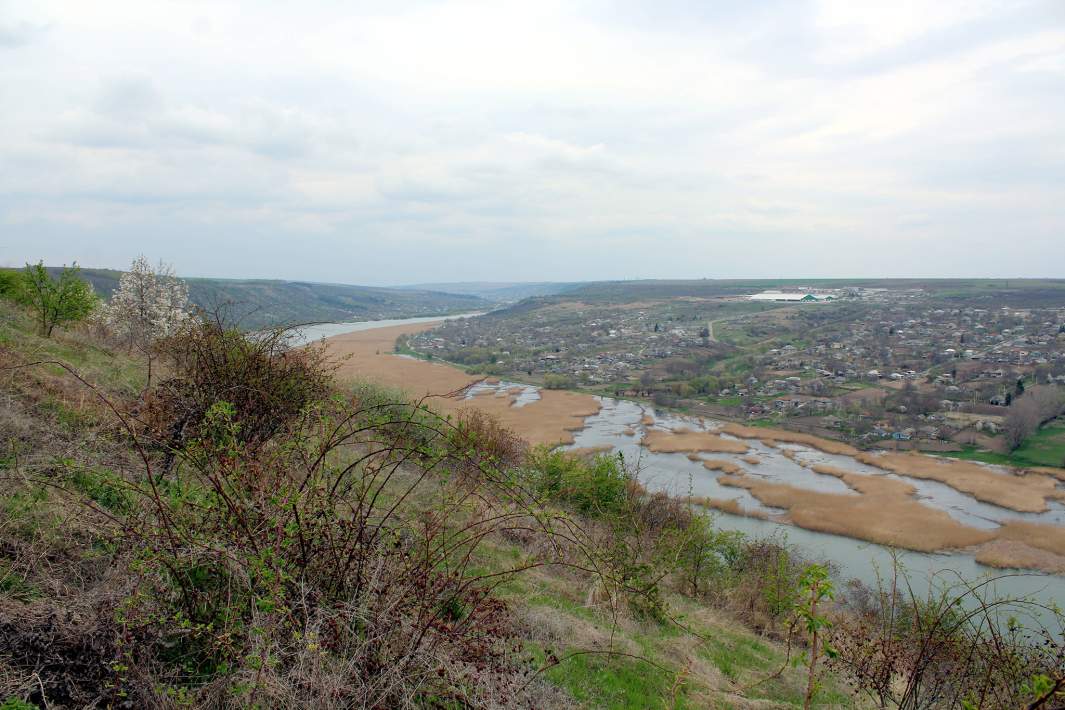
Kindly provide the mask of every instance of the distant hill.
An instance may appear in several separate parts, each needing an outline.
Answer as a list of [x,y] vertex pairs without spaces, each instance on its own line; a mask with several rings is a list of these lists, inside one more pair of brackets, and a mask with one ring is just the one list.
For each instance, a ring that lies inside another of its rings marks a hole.
[[684,297],[710,298],[748,294],[763,290],[782,287],[919,289],[928,293],[930,297],[953,301],[1018,306],[1052,305],[1065,300],[1065,279],[842,279],[802,278],[798,279],[714,279],[615,281],[586,283],[566,292],[564,299],[598,303],[623,303]]
[[[223,305],[244,329],[298,323],[388,319],[482,311],[490,309],[493,303],[477,295],[408,288],[383,288],[296,281],[187,278],[191,300],[195,305],[210,310]],[[116,288],[122,272],[108,269],[82,269],[82,276],[93,285],[97,292],[106,297]],[[48,267],[54,274],[60,270],[56,267]]]
[[499,303],[509,303],[536,296],[548,296],[568,292],[583,285],[579,282],[458,282],[456,283],[443,283],[421,284],[399,287],[405,289],[419,289],[454,294],[476,296]]

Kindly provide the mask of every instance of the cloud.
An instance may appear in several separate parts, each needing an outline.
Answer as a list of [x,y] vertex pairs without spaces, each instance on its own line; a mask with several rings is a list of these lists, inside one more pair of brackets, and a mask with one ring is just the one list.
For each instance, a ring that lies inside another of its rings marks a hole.
[[5,22],[0,17],[0,51],[16,49],[24,47],[35,41],[48,30],[48,26],[25,21]]
[[[657,276],[903,275],[1020,273],[1032,265],[1009,245],[1030,244],[1044,255],[1040,264],[1065,263],[1065,246],[1052,239],[1065,225],[1065,15],[1057,1],[864,3],[829,1],[749,3],[461,0],[372,4],[251,5],[242,1],[173,3],[150,0],[85,5],[45,0],[14,5],[13,18],[0,17],[0,47],[17,48],[18,62],[0,63],[0,97],[15,97],[0,115],[0,241],[17,261],[44,256],[114,267],[152,246],[186,273],[380,283],[437,280],[443,264],[457,280],[520,275],[533,280]],[[929,264],[922,244],[933,242],[938,255],[983,245],[966,259]],[[884,244],[901,244],[885,262]]]

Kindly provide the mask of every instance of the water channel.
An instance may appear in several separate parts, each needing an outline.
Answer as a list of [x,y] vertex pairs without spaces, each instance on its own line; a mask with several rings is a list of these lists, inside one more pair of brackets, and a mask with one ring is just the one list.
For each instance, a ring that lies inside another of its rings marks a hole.
[[[714,511],[716,527],[758,537],[782,536],[810,560],[831,562],[841,579],[857,579],[875,588],[881,579],[890,578],[893,558],[902,562],[914,590],[928,589],[929,585],[953,585],[962,579],[972,583],[994,577],[1001,578],[983,590],[994,595],[1032,598],[1044,603],[1065,602],[1065,576],[995,569],[977,563],[972,555],[964,550],[940,553],[894,551],[885,546],[838,535],[808,530],[771,519],[786,511],[764,506],[745,489],[721,485],[718,480],[723,473],[706,469],[700,460],[693,460],[685,453],[653,453],[639,443],[649,429],[715,430],[722,423],[657,411],[640,403],[603,397],[601,411],[585,419],[585,428],[575,433],[575,441],[568,448],[606,448],[622,454],[627,462],[638,470],[641,483],[649,490],[673,494],[736,500],[742,509],[766,514],[770,520]],[[901,479],[914,486],[920,502],[942,510],[966,525],[990,530],[1008,519],[1065,525],[1065,506],[1055,500],[1043,513],[1021,513],[981,502],[940,482],[904,477],[865,465],[848,456],[830,454],[798,444],[779,444],[774,448],[752,439],[742,440],[750,449],[743,457],[755,456],[760,462],[754,466],[735,454],[710,454],[705,457],[729,461],[741,467],[745,474],[822,492],[857,495],[838,478],[817,473],[800,464],[826,464],[867,475],[882,475]],[[324,337],[376,328],[471,316],[471,314],[349,323],[330,323],[304,327],[300,342],[310,342]],[[513,406],[525,406],[541,397],[535,386],[505,381],[475,385],[466,397],[487,396],[507,390],[514,393]]]

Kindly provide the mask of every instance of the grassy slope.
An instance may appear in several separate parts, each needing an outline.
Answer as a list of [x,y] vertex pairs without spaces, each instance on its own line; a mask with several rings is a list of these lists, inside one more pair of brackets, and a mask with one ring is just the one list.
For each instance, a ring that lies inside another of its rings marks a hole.
[[[724,614],[679,595],[667,595],[672,610],[697,636],[675,627],[623,619],[615,620],[585,603],[586,590],[576,587],[568,578],[545,573],[522,576],[503,589],[503,594],[533,631],[527,643],[537,659],[544,659],[546,649],[552,649],[561,658],[580,653],[545,671],[545,678],[566,690],[585,707],[622,709],[655,708],[739,708],[760,701],[763,707],[802,707],[806,668],[789,666],[780,677],[755,685],[786,663],[786,649],[750,631]],[[817,707],[854,708],[854,702],[831,677],[817,696]],[[648,660],[640,660],[630,656],[580,652],[609,648]],[[736,691],[755,684],[741,696]]]
[[[585,708],[692,708],[793,707],[801,707],[805,676],[803,666],[788,667],[783,674],[739,695],[736,690],[768,676],[785,662],[785,650],[716,610],[675,594],[667,595],[672,612],[698,636],[684,633],[676,627],[624,618],[613,619],[599,608],[586,603],[587,591],[564,572],[540,570],[514,578],[499,589],[526,630],[525,647],[542,662],[549,648],[559,655],[610,648],[631,655],[579,654],[545,671],[544,678],[566,690]],[[24,361],[59,359],[72,365],[90,381],[110,392],[135,393],[143,384],[143,365],[120,351],[108,351],[71,332],[60,332],[52,340],[35,336],[29,316],[0,299],[0,345],[8,356]],[[98,413],[99,408],[84,400],[85,389],[71,384],[64,371],[53,367],[41,371],[40,416],[53,417],[57,426],[74,429],[83,425],[87,405]],[[487,547],[480,563],[483,569],[499,569],[526,554],[520,547],[500,540]],[[1,574],[0,595],[26,600],[38,597],[43,592],[21,578]],[[853,702],[830,677],[818,697],[818,707],[854,707]],[[631,656],[642,656],[657,666]]]

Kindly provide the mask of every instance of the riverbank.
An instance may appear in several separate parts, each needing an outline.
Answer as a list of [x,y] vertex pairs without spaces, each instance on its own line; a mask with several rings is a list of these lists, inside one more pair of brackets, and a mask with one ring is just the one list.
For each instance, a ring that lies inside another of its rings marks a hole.
[[440,323],[443,319],[365,329],[332,336],[324,340],[327,351],[339,364],[337,375],[343,378],[370,380],[401,389],[416,397],[431,396],[433,406],[445,413],[455,413],[467,408],[475,408],[491,415],[533,444],[560,445],[574,442],[573,432],[583,428],[586,418],[597,413],[601,406],[594,396],[559,390],[540,390],[537,399],[515,406],[519,393],[486,391],[470,396],[460,392],[485,378],[470,375],[452,365],[401,356],[394,353],[397,338],[431,329]]
[[396,338],[432,329],[439,319],[364,329],[327,338],[324,344],[340,363],[339,376],[374,381],[400,388],[414,396],[460,394],[433,399],[433,406],[447,414],[474,408],[489,414],[534,444],[580,446],[621,451],[667,483],[659,489],[682,488],[684,479],[704,487],[696,493],[730,512],[770,519],[816,533],[844,535],[850,539],[928,553],[960,553],[987,566],[1035,569],[1058,574],[1065,568],[1065,509],[1057,478],[1048,471],[1020,472],[914,453],[866,452],[845,443],[799,432],[669,414],[632,401],[631,406],[640,412],[607,439],[589,437],[586,427],[600,427],[604,403],[615,409],[621,401],[568,391],[539,389],[475,377],[450,364],[395,355]]

